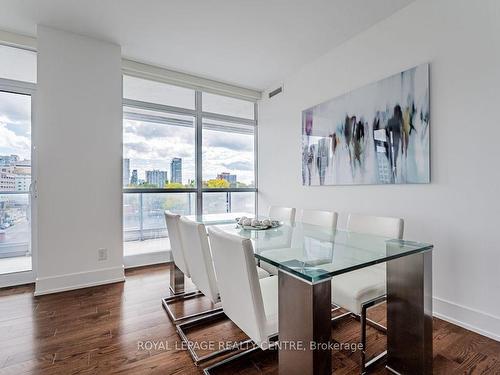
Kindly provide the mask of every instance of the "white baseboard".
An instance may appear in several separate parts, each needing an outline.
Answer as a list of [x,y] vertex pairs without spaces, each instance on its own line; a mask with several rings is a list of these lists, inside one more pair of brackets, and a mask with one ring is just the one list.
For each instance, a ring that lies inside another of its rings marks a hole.
[[500,317],[492,315],[488,313],[461,305],[437,297],[433,297],[433,315],[436,317],[444,320],[497,341],[500,341]]
[[106,268],[90,271],[68,274],[46,277],[39,277],[36,279],[36,283],[34,295],[37,296],[54,293],[77,289],[112,283],[125,281],[123,265],[118,267]]

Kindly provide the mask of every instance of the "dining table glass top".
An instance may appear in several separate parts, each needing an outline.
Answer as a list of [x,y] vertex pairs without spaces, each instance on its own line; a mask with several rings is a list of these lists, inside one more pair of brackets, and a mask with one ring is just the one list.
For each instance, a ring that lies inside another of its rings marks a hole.
[[297,222],[292,225],[288,223],[282,223],[279,227],[263,230],[249,230],[240,228],[235,221],[239,214],[221,214],[220,216],[206,215],[196,218],[196,221],[209,225],[216,225],[221,229],[231,234],[250,239],[253,245],[255,257],[260,260],[267,262],[308,282],[317,282],[338,275],[373,265],[383,263],[401,257],[432,250],[434,245],[412,241],[394,239],[375,235],[337,230],[331,228]]

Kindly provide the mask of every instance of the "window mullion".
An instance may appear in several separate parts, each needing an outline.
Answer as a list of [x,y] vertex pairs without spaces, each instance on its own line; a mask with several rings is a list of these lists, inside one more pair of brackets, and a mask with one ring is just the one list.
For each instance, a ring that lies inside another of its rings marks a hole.
[[202,171],[202,130],[203,126],[202,123],[202,92],[197,90],[195,94],[196,128],[196,152],[195,156],[196,164],[196,179],[197,195],[196,214],[200,217],[203,213],[203,197],[202,192],[203,188]]
[[257,217],[259,213],[258,210],[258,191],[257,193],[258,185],[258,172],[259,166],[258,147],[259,143],[258,138],[258,104],[254,102],[254,118],[255,122],[254,135],[254,185],[256,190],[254,200],[254,206],[255,214]]

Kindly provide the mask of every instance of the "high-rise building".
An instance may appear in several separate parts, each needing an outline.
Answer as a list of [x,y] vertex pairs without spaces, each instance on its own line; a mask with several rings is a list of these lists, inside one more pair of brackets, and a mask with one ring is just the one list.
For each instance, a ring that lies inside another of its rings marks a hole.
[[173,158],[171,162],[170,167],[171,182],[177,183],[181,183],[182,185],[182,159],[180,158]]
[[16,189],[16,177],[14,173],[14,168],[10,166],[2,166],[4,167],[0,167],[0,190],[3,191],[15,191]]
[[220,179],[228,181],[230,183],[231,187],[235,187],[236,185],[237,179],[237,175],[231,174],[227,172],[223,172],[217,175],[217,179]]
[[146,171],[146,183],[154,185],[158,187],[164,187],[168,179],[167,171],[153,170],[149,170],[151,171]]
[[130,159],[126,158],[124,159],[123,160],[123,186],[128,186],[130,182]]
[[136,169],[135,168],[132,172],[132,174],[130,180],[130,185],[138,185],[138,173]]

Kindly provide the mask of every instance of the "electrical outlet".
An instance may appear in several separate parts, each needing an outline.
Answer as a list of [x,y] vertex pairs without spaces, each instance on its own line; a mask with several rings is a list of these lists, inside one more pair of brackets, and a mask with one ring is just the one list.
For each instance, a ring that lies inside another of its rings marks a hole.
[[107,249],[105,248],[102,248],[98,249],[98,261],[102,261],[107,260],[108,256]]

